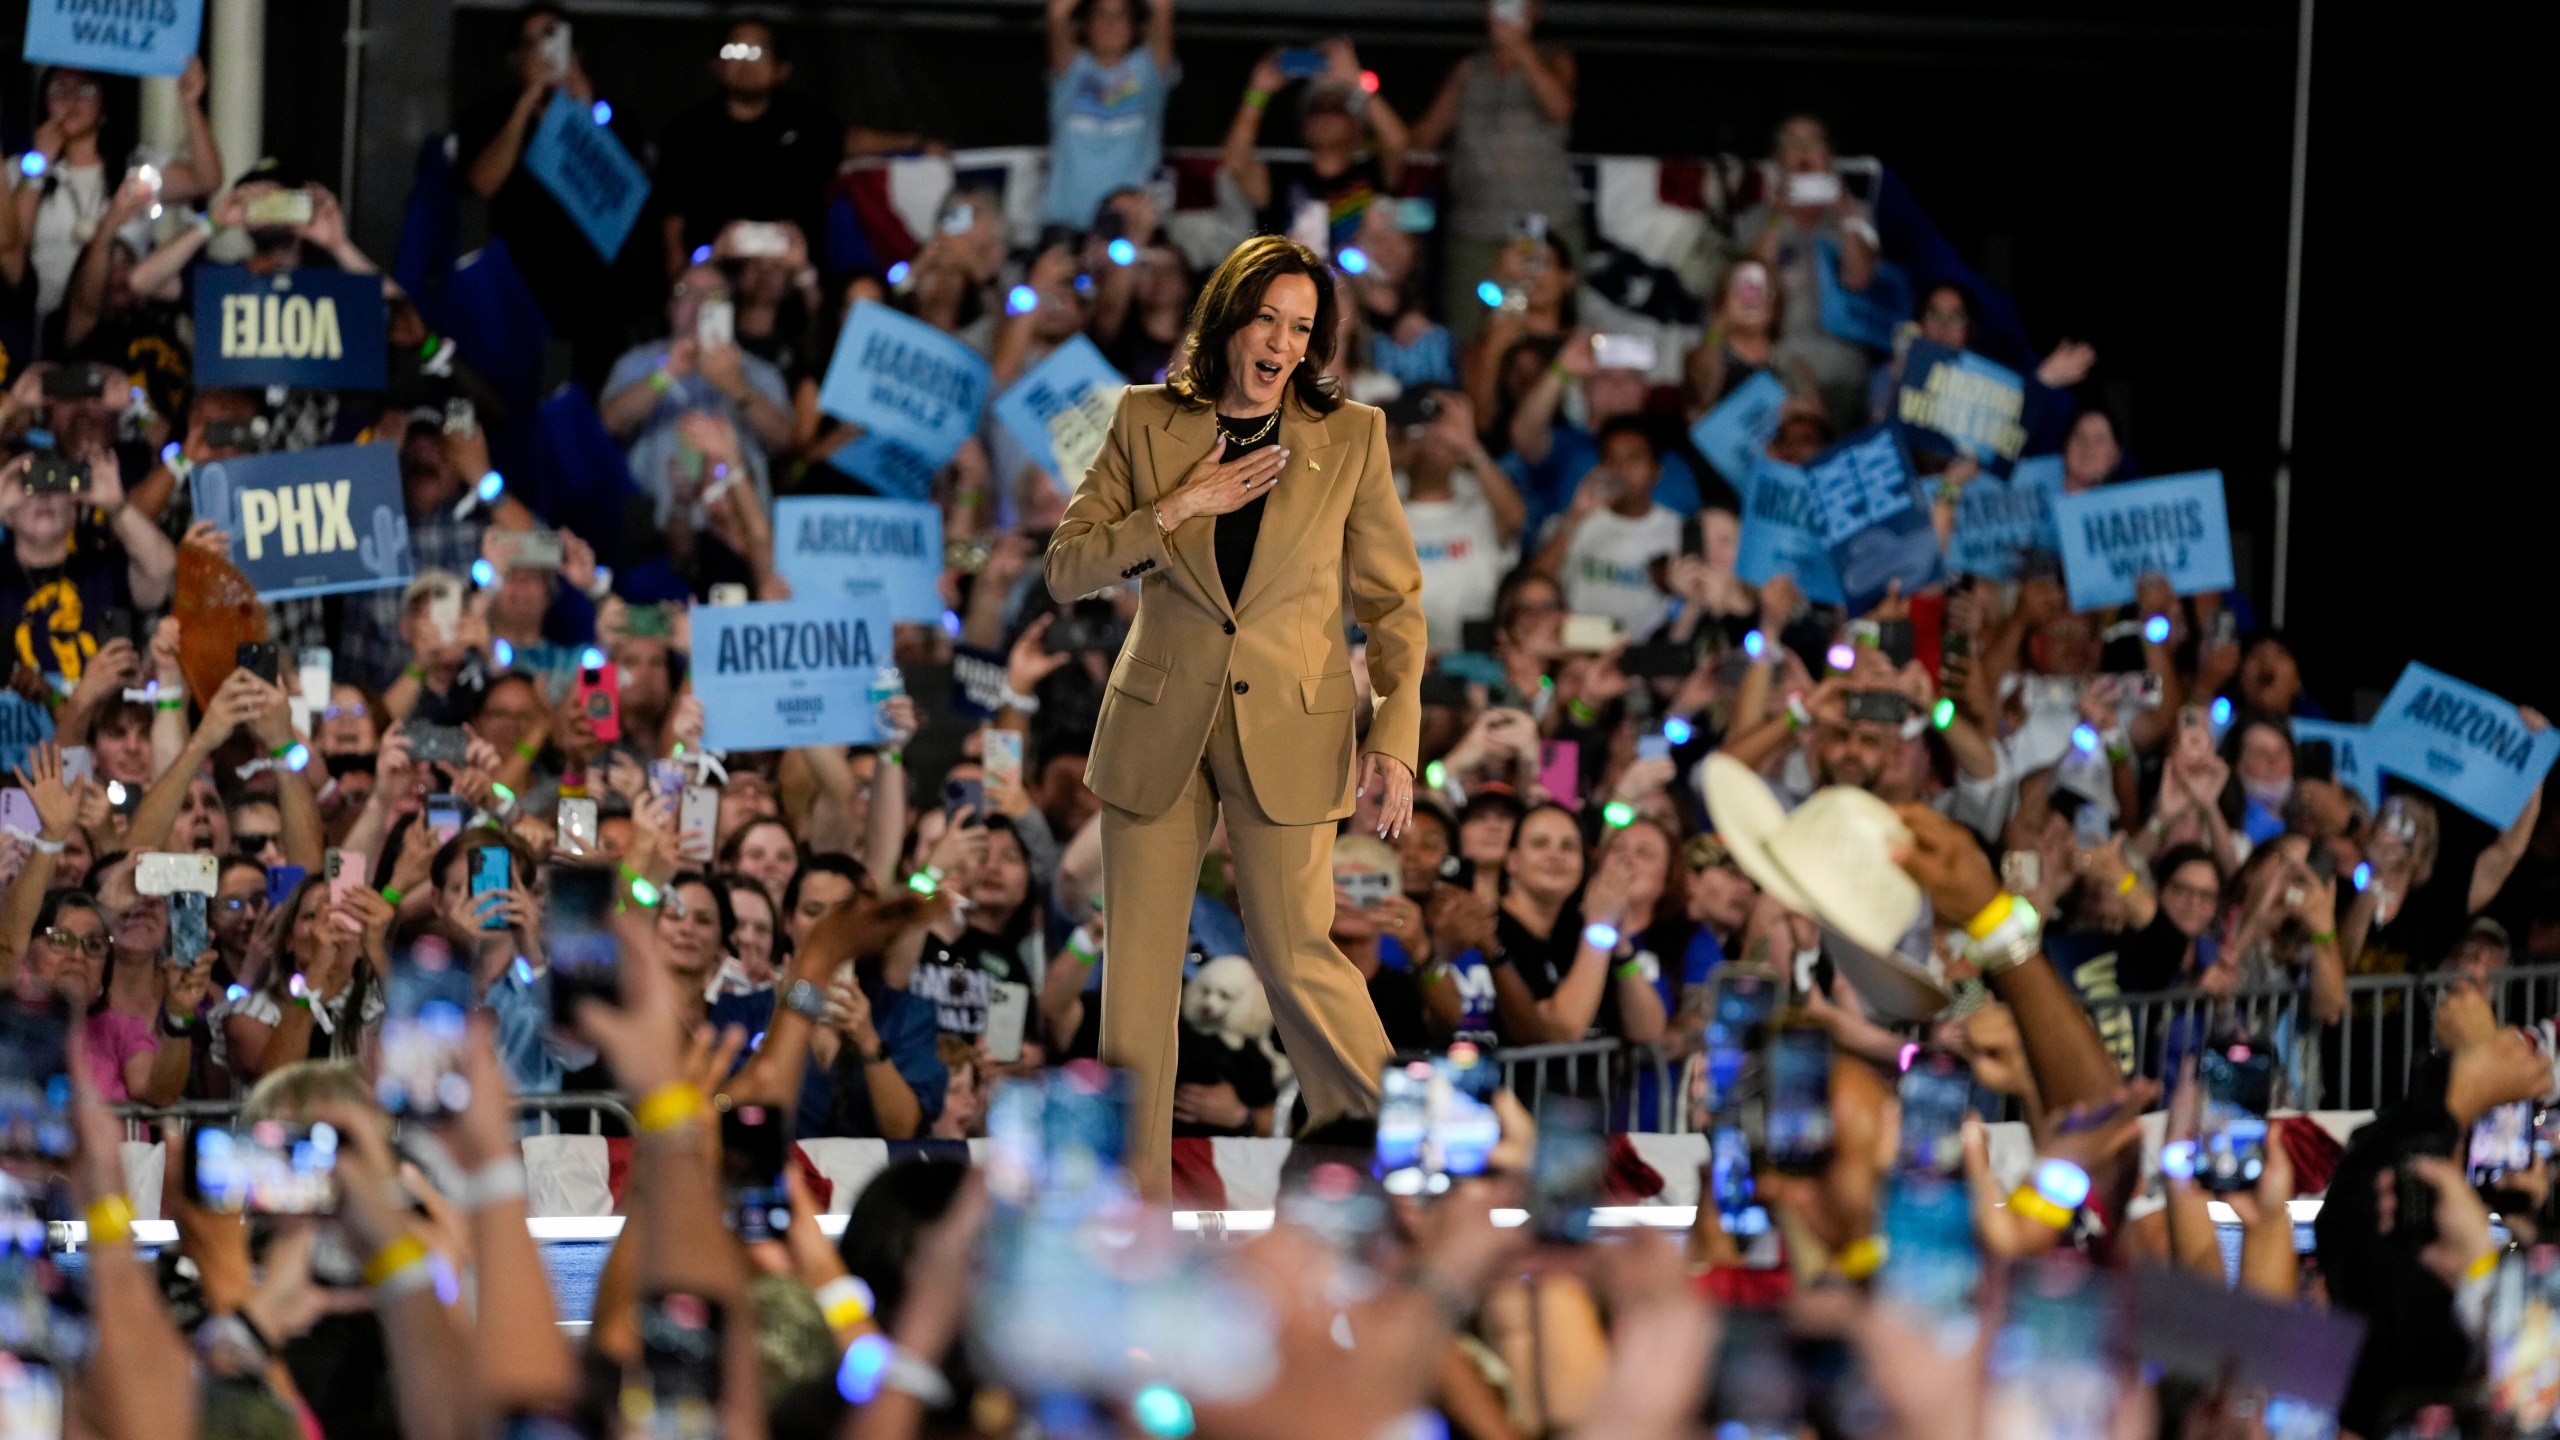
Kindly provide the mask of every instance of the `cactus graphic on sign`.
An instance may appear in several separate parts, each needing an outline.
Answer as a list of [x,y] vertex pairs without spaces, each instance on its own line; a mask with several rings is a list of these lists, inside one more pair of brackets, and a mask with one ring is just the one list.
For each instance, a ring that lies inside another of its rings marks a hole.
[[372,533],[362,538],[359,547],[359,558],[370,573],[378,577],[396,577],[405,584],[409,558],[409,526],[405,516],[396,514],[389,505],[375,507],[372,522]]
[[198,467],[194,473],[195,506],[197,518],[212,520],[227,534],[235,538],[242,532],[238,497],[225,466],[221,461]]

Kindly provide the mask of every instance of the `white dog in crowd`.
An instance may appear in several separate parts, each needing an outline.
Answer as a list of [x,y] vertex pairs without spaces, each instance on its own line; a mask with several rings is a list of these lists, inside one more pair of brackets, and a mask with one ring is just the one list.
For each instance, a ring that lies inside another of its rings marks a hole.
[[1255,1046],[1271,1065],[1276,1086],[1285,1088],[1293,1079],[1293,1070],[1272,1041],[1274,1023],[1261,980],[1245,957],[1231,954],[1205,960],[1185,983],[1181,1016],[1193,1029],[1224,1044],[1230,1051]]

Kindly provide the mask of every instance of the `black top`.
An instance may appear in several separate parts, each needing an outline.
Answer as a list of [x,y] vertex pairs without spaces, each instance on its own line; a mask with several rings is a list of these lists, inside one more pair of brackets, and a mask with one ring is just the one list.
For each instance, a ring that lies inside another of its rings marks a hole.
[[[1260,493],[1238,509],[1216,518],[1214,552],[1220,579],[1231,607],[1237,602],[1248,574],[1271,489],[1266,484]],[[1275,414],[1235,419],[1222,414],[1217,417],[1218,429],[1228,439],[1222,464],[1278,442],[1279,430]]]
[[687,247],[711,243],[730,220],[790,221],[800,227],[813,252],[822,245],[825,193],[837,170],[839,128],[806,99],[788,92],[774,94],[765,110],[751,121],[732,118],[724,95],[712,95],[678,117],[661,135],[657,179],[666,212],[683,217]]

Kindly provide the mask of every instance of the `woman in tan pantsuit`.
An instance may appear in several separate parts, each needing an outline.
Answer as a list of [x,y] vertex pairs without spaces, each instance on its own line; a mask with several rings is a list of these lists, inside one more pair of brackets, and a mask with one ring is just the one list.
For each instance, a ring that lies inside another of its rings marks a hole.
[[[1237,248],[1206,283],[1192,316],[1186,362],[1167,385],[1128,388],[1104,445],[1054,532],[1045,564],[1049,588],[1061,602],[1138,580],[1139,613],[1111,673],[1085,780],[1102,802],[1106,952],[1100,1057],[1136,1077],[1128,1146],[1132,1169],[1150,1194],[1167,1192],[1182,962],[1200,855],[1223,812],[1250,951],[1315,1126],[1375,1114],[1379,1072],[1391,1052],[1359,973],[1327,938],[1334,905],[1330,862],[1336,826],[1372,786],[1381,793],[1380,833],[1397,834],[1410,817],[1425,649],[1419,563],[1394,486],[1382,412],[1341,399],[1322,376],[1337,334],[1333,280],[1325,261],[1280,236],[1257,236]],[[1355,759],[1357,698],[1345,629],[1346,610],[1365,630],[1375,712]]]

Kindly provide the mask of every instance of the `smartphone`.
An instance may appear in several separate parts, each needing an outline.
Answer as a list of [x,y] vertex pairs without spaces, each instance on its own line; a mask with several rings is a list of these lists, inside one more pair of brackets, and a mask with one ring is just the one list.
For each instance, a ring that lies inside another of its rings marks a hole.
[[592,999],[618,1007],[620,996],[617,941],[605,927],[614,903],[617,874],[613,869],[555,862],[545,868],[545,902],[552,1024],[563,1032],[576,1033],[575,1019],[580,1000]]
[[713,858],[721,792],[716,787],[688,786],[682,793],[678,809],[678,843],[681,858],[706,864]]
[[2469,1139],[2467,1169],[2470,1183],[2476,1187],[2495,1186],[2508,1176],[2530,1169],[2535,1161],[2536,1120],[2534,1102],[2520,1101],[2494,1106],[2475,1123]]
[[1766,1148],[1771,1164],[1781,1171],[1800,1174],[1816,1173],[1827,1166],[1832,1155],[1834,1134],[1830,1100],[1832,1043],[1827,1032],[1810,1024],[1782,1027],[1773,1038],[1769,1055],[1770,1085],[1766,1126]]
[[598,741],[608,745],[616,743],[622,738],[619,723],[618,683],[614,664],[607,664],[582,669],[575,693],[578,706],[589,720]]
[[40,815],[29,793],[22,788],[11,787],[0,791],[0,828],[15,831],[27,836],[40,836],[43,827]]
[[2417,837],[2418,827],[2414,813],[2405,796],[2394,794],[2383,801],[2376,818],[2383,833],[2404,844],[2414,843]]
[[1638,736],[1636,743],[1636,757],[1639,761],[1670,758],[1672,748],[1670,739],[1658,733]]
[[1561,641],[1564,650],[1573,653],[1602,653],[1616,645],[1620,638],[1618,622],[1610,616],[1589,614],[1568,614],[1562,622]]
[[735,1104],[721,1114],[723,1196],[728,1225],[741,1241],[752,1243],[778,1240],[787,1235],[791,1221],[790,1201],[783,1178],[791,1137],[789,1112],[758,1104]]
[[1962,1126],[1973,1107],[1973,1081],[1969,1064],[1957,1055],[1933,1048],[1920,1051],[1897,1085],[1901,1110],[1899,1165],[1905,1173],[1954,1178],[1963,1171]]
[[408,742],[413,759],[421,763],[457,766],[467,763],[468,736],[461,727],[412,722],[404,723],[400,730]]
[[13,992],[0,996],[0,1157],[36,1161],[59,1161],[71,1155],[74,1140],[69,1116],[70,1086],[66,1046],[70,1017],[68,1003],[49,991],[31,995]]
[[738,221],[731,229],[731,251],[742,258],[771,258],[786,255],[789,250],[789,240],[778,223],[758,221]]
[[2200,1116],[2195,1180],[2205,1190],[2226,1193],[2253,1189],[2263,1170],[2269,1128],[2265,1115],[2271,1103],[2276,1059],[2274,1052],[2241,1039],[2205,1050],[2198,1057],[2198,1078],[2204,1098]]
[[1443,1056],[1389,1065],[1382,1076],[1381,1105],[1376,1144],[1377,1175],[1391,1195],[1416,1196],[1446,1192],[1452,1178],[1482,1174],[1499,1136],[1499,1122],[1489,1103],[1491,1091],[1499,1083],[1499,1068],[1471,1045],[1460,1043]]
[[436,793],[427,797],[425,808],[425,822],[440,844],[451,841],[465,825],[467,807],[459,796],[448,793]]
[[139,894],[150,897],[168,896],[184,892],[210,895],[215,892],[218,857],[205,852],[147,852],[139,856],[134,874],[134,885]]
[[1786,177],[1785,190],[1786,203],[1791,206],[1808,207],[1829,206],[1841,199],[1842,186],[1839,176],[1831,172],[1815,173],[1792,173]]
[[726,1310],[719,1301],[691,1293],[675,1292],[644,1296],[638,1307],[641,1350],[639,1372],[645,1395],[631,1397],[628,1385],[622,1413],[628,1417],[638,1405],[649,1411],[646,1421],[634,1427],[636,1432],[669,1440],[692,1440],[719,1435]]
[[1323,51],[1315,47],[1291,47],[1279,51],[1275,63],[1283,76],[1290,79],[1305,79],[1322,75],[1328,66]]
[[1899,691],[1885,690],[1851,690],[1842,695],[1847,718],[1852,722],[1875,723],[1899,728],[1910,716],[1910,698]]
[[202,1124],[190,1131],[183,1180],[186,1197],[200,1207],[216,1212],[279,1215],[326,1215],[336,1210],[337,1194],[334,1172],[339,1136],[326,1122],[304,1125],[264,1119],[235,1129]]
[[1400,877],[1396,872],[1377,870],[1360,870],[1336,875],[1335,883],[1349,899],[1353,907],[1360,910],[1373,910],[1395,895],[1400,889]]
[[556,531],[542,528],[521,530],[502,530],[497,532],[507,553],[506,565],[512,569],[558,570],[565,564],[565,545]]
[[1591,1239],[1593,1211],[1608,1164],[1609,1148],[1603,1109],[1599,1101],[1581,1096],[1551,1095],[1539,1106],[1529,1191],[1529,1213],[1534,1235],[1545,1244],[1583,1244]]
[[296,650],[297,691],[307,705],[316,710],[323,709],[328,705],[334,680],[334,656],[326,647],[304,647]]
[[427,609],[427,615],[436,632],[438,643],[444,646],[455,645],[462,608],[462,596],[458,590],[446,587],[438,589],[431,597]]
[[987,784],[1001,790],[1020,787],[1023,758],[1023,737],[1022,732],[992,727],[982,731],[982,766]]
[[205,441],[208,449],[225,451],[254,453],[262,446],[267,427],[265,420],[261,417],[248,420],[208,420],[205,429]]
[[74,460],[53,449],[47,448],[35,452],[24,480],[24,490],[30,495],[58,494],[77,495],[87,493],[90,481],[90,471],[86,462]]
[[2334,741],[2324,740],[2298,741],[2294,746],[2293,774],[2296,780],[2333,781],[2335,774]]
[[943,791],[943,807],[947,818],[955,821],[965,811],[975,819],[982,821],[985,814],[984,783],[978,778],[954,777],[946,779]]
[[1621,369],[1649,373],[1655,368],[1658,356],[1658,345],[1655,336],[1639,334],[1613,334],[1603,333],[1592,336],[1592,352],[1596,365],[1605,369]]
[[241,642],[236,649],[236,668],[248,671],[269,684],[280,684],[280,648],[272,642]]
[[1527,0],[1489,0],[1488,11],[1493,21],[1515,27],[1524,26],[1527,22]]
[[376,1098],[389,1114],[428,1117],[462,1111],[471,1102],[470,1086],[463,1073],[468,1016],[475,1003],[471,956],[454,953],[444,942],[431,934],[392,958],[385,990],[386,1007],[380,1035]]
[[86,400],[100,398],[104,392],[104,378],[97,366],[82,362],[66,362],[49,367],[41,377],[41,392],[47,400]]
[[280,907],[286,903],[307,877],[307,869],[296,865],[282,865],[269,868],[266,873],[266,897],[270,907]]
[[367,872],[367,856],[362,852],[331,847],[324,856],[324,871],[333,905],[340,903],[357,891],[366,888]]
[[1878,1225],[1887,1245],[1887,1258],[1877,1277],[1877,1296],[1939,1328],[1943,1337],[1967,1341],[1978,1323],[1973,1298],[1981,1277],[1981,1262],[1976,1242],[1969,1194],[1965,1183],[1948,1175],[1906,1173],[1889,1183]]
[[2560,1411],[2560,1389],[2551,1378],[2560,1368],[2560,1247],[2542,1243],[2500,1264],[2492,1279],[2487,1311],[2487,1389],[2491,1411],[2509,1421],[2514,1435],[2548,1436]]
[[983,1037],[987,1057],[998,1063],[1011,1064],[1021,1060],[1033,993],[1028,985],[1017,982],[995,982],[990,988],[987,1024]]
[[[474,853],[469,895],[476,912],[482,896],[494,893],[503,895],[513,887],[511,852],[504,845],[482,845]],[[492,906],[480,919],[479,928],[485,931],[502,931],[509,928],[510,923],[501,906]]]
[[185,891],[170,895],[167,900],[170,924],[170,951],[163,963],[174,969],[185,969],[212,948],[208,920],[208,897],[201,892]]
[[735,346],[735,313],[733,303],[724,299],[711,299],[700,302],[697,308],[695,334],[697,346],[705,350],[727,349]]
[[2165,682],[2162,675],[2147,670],[2118,672],[2118,703],[2145,711],[2156,710],[2165,701]]
[[686,787],[689,767],[679,760],[659,759],[649,762],[648,769],[651,788],[656,795],[672,804],[678,801]]
[[2114,833],[2113,819],[2102,806],[2093,802],[2083,804],[2074,814],[2074,844],[2083,849],[2101,848],[2110,842]]
[[1437,881],[1464,890],[1474,890],[1477,880],[1477,869],[1474,860],[1452,852],[1441,859],[1437,869]]
[[563,797],[558,801],[555,819],[561,848],[567,855],[582,856],[594,854],[598,847],[599,821],[597,802],[590,797]]
[[267,190],[249,198],[245,206],[245,224],[250,228],[287,228],[308,225],[314,217],[314,202],[308,191],[301,188]]
[[1773,1269],[1780,1257],[1779,1235],[1765,1206],[1757,1200],[1751,1149],[1746,1131],[1739,1124],[1718,1124],[1711,1132],[1710,1184],[1722,1229],[1743,1252],[1745,1268]]
[[1570,808],[1578,809],[1581,803],[1580,742],[1569,740],[1541,741],[1540,785],[1558,802]]
[[572,28],[569,22],[555,17],[551,28],[537,44],[537,52],[546,75],[555,83],[566,78],[572,66]]
[[66,788],[95,776],[94,750],[85,745],[63,747],[60,752],[61,778]]
[[1777,1008],[1781,990],[1777,976],[1761,969],[1729,963],[1716,971],[1713,1004],[1706,1026],[1700,1107],[1697,1123],[1702,1127],[1708,1118],[1728,1111],[1748,1062],[1765,1045],[1767,1024]]
[[1882,620],[1877,623],[1876,646],[1897,669],[1911,663],[1915,656],[1916,638],[1913,622],[1907,618]]
[[2115,1340],[2116,1308],[2108,1276],[2074,1251],[2063,1248],[2012,1269],[2007,1291],[2008,1303],[1999,1334],[1989,1347],[1990,1389],[1981,1433],[1989,1440],[2094,1440],[2115,1433],[2120,1401]]

